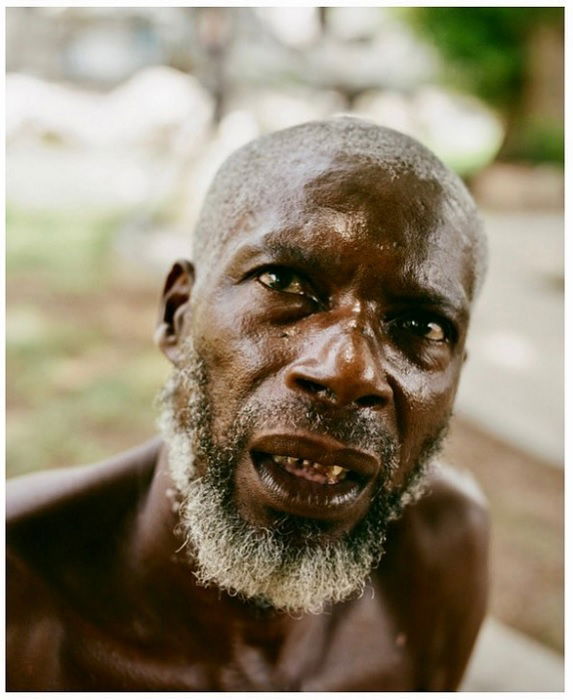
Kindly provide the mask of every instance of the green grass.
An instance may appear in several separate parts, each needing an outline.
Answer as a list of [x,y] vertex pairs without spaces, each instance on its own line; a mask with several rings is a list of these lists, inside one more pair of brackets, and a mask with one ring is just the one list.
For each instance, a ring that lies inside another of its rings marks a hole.
[[151,341],[157,305],[157,285],[142,269],[138,277],[130,264],[130,276],[120,275],[112,243],[122,216],[119,212],[75,211],[49,212],[25,211],[10,207],[7,216],[7,405],[7,474],[11,476],[39,469],[76,464],[105,457],[151,436],[154,432],[153,398],[168,374],[168,365]]
[[109,260],[111,239],[121,216],[118,212],[98,212],[78,210],[67,210],[61,213],[23,210],[8,207],[6,224],[7,230],[7,274],[12,275],[23,273],[27,276],[34,277],[47,286],[47,291],[85,292],[107,279],[106,264]]

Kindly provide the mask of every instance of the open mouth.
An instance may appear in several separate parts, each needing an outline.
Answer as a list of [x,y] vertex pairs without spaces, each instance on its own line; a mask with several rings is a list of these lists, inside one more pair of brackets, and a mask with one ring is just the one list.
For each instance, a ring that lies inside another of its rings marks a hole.
[[379,468],[377,460],[372,456],[344,445],[329,438],[306,434],[273,434],[260,437],[251,444],[251,459],[262,496],[267,505],[278,510],[318,518],[331,518],[354,506],[365,492],[367,485],[373,482]]
[[291,474],[306,480],[321,484],[333,485],[343,481],[351,471],[339,465],[327,465],[317,462],[292,456],[276,455],[266,455],[267,460],[269,457],[273,462],[281,467]]

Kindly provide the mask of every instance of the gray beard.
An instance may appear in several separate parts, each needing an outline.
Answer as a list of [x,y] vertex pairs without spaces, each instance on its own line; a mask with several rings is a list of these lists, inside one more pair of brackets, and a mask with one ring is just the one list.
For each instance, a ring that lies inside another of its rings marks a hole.
[[[215,585],[228,593],[293,615],[322,612],[326,605],[364,594],[370,573],[383,555],[388,523],[400,515],[405,505],[421,496],[430,459],[438,450],[446,431],[445,426],[424,448],[417,464],[400,487],[392,487],[391,482],[397,468],[398,445],[377,426],[354,420],[334,423],[308,405],[303,408],[290,402],[273,405],[252,403],[240,408],[223,444],[214,443],[212,427],[212,406],[208,391],[209,379],[205,367],[193,348],[189,348],[186,368],[175,372],[159,396],[160,413],[159,426],[168,449],[169,468],[177,493],[179,519],[177,533],[185,542],[184,550],[200,585]],[[284,427],[290,421],[315,432],[323,432],[355,446],[376,447],[386,468],[380,478],[367,514],[352,530],[334,539],[324,538],[319,521],[285,514],[271,529],[254,526],[239,515],[234,500],[234,473],[239,460],[244,456],[246,446],[261,415],[266,417],[279,416]],[[177,410],[179,396],[186,396],[185,407]],[[198,477],[197,464],[203,466]]]

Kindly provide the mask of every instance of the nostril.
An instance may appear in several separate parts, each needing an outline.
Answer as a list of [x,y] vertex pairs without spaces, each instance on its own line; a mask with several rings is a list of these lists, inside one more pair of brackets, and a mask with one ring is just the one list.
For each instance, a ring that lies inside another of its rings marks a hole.
[[385,404],[385,400],[383,397],[375,395],[368,395],[359,398],[355,400],[356,404],[361,407],[366,407],[377,408],[381,407]]
[[318,395],[326,391],[326,387],[316,382],[311,381],[303,378],[297,378],[296,382],[300,388],[304,390],[307,393],[314,395]]

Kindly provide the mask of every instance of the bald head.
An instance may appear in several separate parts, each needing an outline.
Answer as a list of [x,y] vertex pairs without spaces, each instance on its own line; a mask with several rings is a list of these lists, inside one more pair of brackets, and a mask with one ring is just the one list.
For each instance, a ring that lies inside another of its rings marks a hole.
[[[269,134],[255,140],[233,153],[220,168],[206,196],[195,234],[193,249],[194,259],[199,267],[208,267],[226,242],[236,234],[254,228],[259,213],[273,206],[278,193],[302,191],[310,181],[323,179],[327,173],[336,178],[349,180],[349,187],[360,180],[360,173],[377,171],[387,181],[419,182],[439,193],[439,212],[420,209],[414,215],[427,217],[428,223],[447,220],[455,229],[468,256],[472,270],[471,293],[472,299],[482,283],[486,262],[485,238],[474,201],[459,177],[444,165],[434,154],[416,140],[397,131],[355,117],[339,117],[321,121],[311,122]],[[413,210],[418,202],[404,198],[404,208]],[[293,194],[292,205],[297,206],[296,198]],[[409,184],[405,189],[412,192]]]

